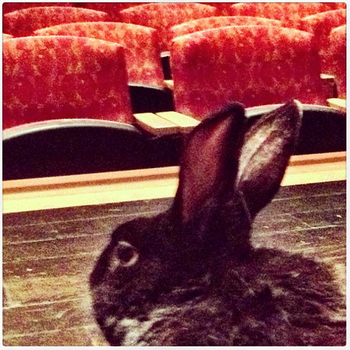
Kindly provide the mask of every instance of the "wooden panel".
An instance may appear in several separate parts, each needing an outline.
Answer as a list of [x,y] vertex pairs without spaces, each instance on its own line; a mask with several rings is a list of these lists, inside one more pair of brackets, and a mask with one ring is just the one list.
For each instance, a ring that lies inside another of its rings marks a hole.
[[147,131],[153,134],[158,135],[163,135],[174,134],[180,131],[180,127],[172,122],[160,117],[153,113],[138,113],[134,114],[137,124]]
[[201,122],[195,119],[179,113],[171,111],[166,112],[148,113],[140,113],[134,114],[137,124],[145,130],[155,135],[166,135],[178,133],[185,133],[189,132],[195,128]]
[[191,130],[195,127],[200,124],[200,121],[185,115],[177,112],[170,111],[168,112],[158,112],[156,113],[157,115],[178,125],[182,128],[181,129]]
[[[175,195],[178,182],[178,167],[169,167],[165,168],[147,169],[140,170],[79,175],[48,178],[3,181],[3,212],[7,213],[78,206],[125,202],[161,198],[169,198]],[[346,152],[341,152],[308,155],[292,156],[281,186],[287,186],[300,184],[346,180]]]

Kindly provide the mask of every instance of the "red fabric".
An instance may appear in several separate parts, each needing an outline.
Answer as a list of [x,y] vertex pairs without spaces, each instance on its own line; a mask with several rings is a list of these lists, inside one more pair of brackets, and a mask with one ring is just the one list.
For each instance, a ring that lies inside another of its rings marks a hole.
[[230,14],[230,8],[234,2],[233,3],[227,2],[216,3],[212,2],[209,2],[205,3],[201,3],[204,4],[208,5],[215,7],[217,10],[217,15],[220,16],[229,16]]
[[330,73],[335,76],[335,80],[337,87],[338,93],[338,97],[346,99],[346,25],[345,25],[332,29],[329,38],[329,46],[328,50],[329,62]]
[[144,3],[142,3],[136,2],[138,3],[133,2],[129,3],[127,2],[103,2],[105,3],[97,2],[92,2],[88,3],[77,3],[76,5],[80,7],[101,11],[108,13],[109,16],[112,21],[120,21],[120,11],[124,10],[124,9],[142,4]]
[[273,25],[282,26],[282,22],[278,20],[258,17],[246,16],[214,16],[190,21],[174,26],[169,29],[168,36],[172,39],[179,36],[188,34],[203,30],[235,25]]
[[314,34],[321,60],[321,69],[322,73],[329,73],[329,59],[327,56],[329,44],[329,35],[332,29],[346,24],[346,9],[339,9],[337,10],[328,11],[305,17],[300,21],[300,28],[304,30]]
[[238,3],[231,6],[231,10],[230,15],[234,16],[238,15],[245,16],[254,16],[263,17],[281,20],[285,26],[297,28],[300,19],[306,16],[325,11],[332,9],[329,3],[283,3],[273,2],[271,3]]
[[327,4],[329,6],[329,10],[343,9],[347,9],[346,8],[347,3],[345,2],[336,2],[332,3],[324,3]]
[[37,2],[6,2],[2,4],[3,8],[3,14],[23,9],[28,8],[34,7],[49,6],[73,6],[73,4],[71,3],[51,2],[47,3]]
[[132,123],[132,115],[124,57],[124,50],[120,45],[99,40],[86,38],[55,36],[39,37],[31,37],[10,39],[3,42],[3,127],[6,128],[36,121],[64,118],[97,118],[128,123]]
[[115,42],[125,47],[126,62],[128,73],[128,81],[132,83],[162,87],[164,86],[164,79],[161,62],[159,43],[159,39],[156,30],[148,27],[125,23],[109,22],[83,22],[78,23],[72,23],[59,25],[38,30],[34,33],[37,35],[68,35],[83,36]]
[[8,13],[3,16],[3,32],[18,37],[31,35],[35,30],[59,24],[65,23],[89,21],[106,21],[109,19],[108,14],[104,12],[81,8],[57,6],[51,6],[47,7],[36,7],[28,8]]
[[319,104],[326,104],[321,83],[317,52],[313,44],[313,35],[299,30],[274,26],[232,26],[203,31],[175,38],[172,42],[170,54],[174,83],[174,93],[175,107],[177,111],[197,118],[202,119],[216,111],[228,102],[239,101],[247,107],[266,104],[283,103],[294,98],[304,103]]
[[124,22],[138,24],[151,27],[157,29],[160,40],[161,51],[167,51],[169,48],[169,39],[167,36],[167,32],[169,28],[175,25],[186,22],[190,20],[195,19],[212,16],[215,16],[217,9],[211,6],[195,3],[150,3],[147,4],[131,7],[120,12],[121,17]]

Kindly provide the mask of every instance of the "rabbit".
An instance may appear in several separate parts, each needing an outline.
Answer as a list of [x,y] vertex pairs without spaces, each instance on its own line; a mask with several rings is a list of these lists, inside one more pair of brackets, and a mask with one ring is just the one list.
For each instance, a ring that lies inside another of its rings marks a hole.
[[295,99],[254,120],[245,117],[245,109],[240,103],[233,103],[200,124],[187,136],[180,165],[179,186],[170,209],[151,218],[140,218],[124,223],[112,233],[111,240],[98,259],[90,276],[90,287],[95,318],[110,345],[191,346],[264,346],[345,345],[345,319],[341,312],[345,307],[345,299],[327,266],[300,255],[274,249],[254,248],[250,240],[251,227],[256,214],[270,202],[278,190],[297,140],[302,118],[302,105]]

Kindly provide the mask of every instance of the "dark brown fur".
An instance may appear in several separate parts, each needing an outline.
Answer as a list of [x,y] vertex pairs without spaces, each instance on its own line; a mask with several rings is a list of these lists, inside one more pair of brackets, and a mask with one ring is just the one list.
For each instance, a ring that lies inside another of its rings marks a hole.
[[122,225],[113,233],[111,241],[99,258],[90,280],[96,319],[111,345],[302,345],[345,345],[344,297],[339,291],[331,273],[324,265],[298,255],[271,249],[254,249],[250,243],[250,227],[255,216],[273,197],[278,189],[297,138],[301,120],[300,105],[291,101],[248,127],[244,115],[244,109],[239,105],[234,105],[201,124],[188,138],[181,166],[179,187],[172,209],[153,218],[141,218]]

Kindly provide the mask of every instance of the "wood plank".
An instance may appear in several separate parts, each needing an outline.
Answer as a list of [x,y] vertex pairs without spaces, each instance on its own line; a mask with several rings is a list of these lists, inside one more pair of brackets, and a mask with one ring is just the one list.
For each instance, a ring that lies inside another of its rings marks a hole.
[[332,108],[338,109],[343,112],[346,112],[346,101],[345,99],[337,98],[329,98],[331,99],[327,99],[327,101]]
[[3,346],[15,346],[19,347],[26,346],[67,346],[67,344],[72,344],[72,346],[108,346],[108,343],[104,339],[97,327],[98,326],[89,326],[85,327],[72,327],[67,329],[50,331],[46,331],[28,334],[21,335],[7,336],[3,337]]
[[167,112],[147,113],[138,113],[134,114],[135,119],[137,124],[145,130],[149,132],[154,135],[162,136],[163,135],[167,135],[179,133],[185,133],[189,132],[195,128],[196,126],[200,124],[200,121],[180,113],[172,111]]
[[100,252],[107,242],[109,237],[105,235],[85,235],[77,238],[71,237],[64,239],[56,239],[39,241],[35,241],[28,244],[27,242],[15,244],[10,244],[6,246],[6,250],[3,251],[3,262],[34,260],[46,259],[44,258],[56,259],[60,257],[69,257],[90,255]]
[[137,124],[145,130],[149,132],[154,135],[165,135],[174,134],[180,132],[180,127],[176,124],[153,113],[138,113],[134,114]]
[[171,79],[167,79],[169,80],[164,80],[164,82],[165,86],[171,90],[174,90],[174,81]]
[[[148,216],[167,209],[172,201],[167,199],[151,201],[109,204],[99,206],[66,208],[4,215],[3,226],[3,252],[4,262],[3,287],[5,292],[6,302],[3,308],[3,344],[10,346],[75,346],[107,345],[97,327],[93,318],[88,288],[88,278],[96,259],[109,239],[109,235],[114,226],[131,219],[136,215]],[[341,289],[345,294],[346,242],[346,185],[344,181],[282,187],[271,203],[259,213],[253,225],[252,242],[254,246],[274,248],[302,254],[326,262],[332,267]],[[294,158],[292,163],[309,164],[306,159]],[[35,189],[39,182],[33,181],[27,189],[32,185]],[[324,164],[331,163],[332,157],[328,156]],[[314,158],[314,165],[320,165]]]
[[[23,307],[15,308],[5,308],[3,311],[3,321],[6,326],[6,332],[3,339],[4,344],[22,346],[45,346],[89,345],[93,345],[98,342],[101,345],[107,345],[97,328],[91,312],[90,305],[88,307],[86,298],[69,301],[64,301],[56,303],[42,304],[34,304]],[[17,317],[19,312],[22,317]]]
[[177,112],[171,111],[167,111],[169,112],[157,112],[156,114],[161,117],[175,124],[180,126],[180,131],[183,132],[187,131],[186,132],[190,131],[198,125],[200,124],[200,121],[183,114]]

